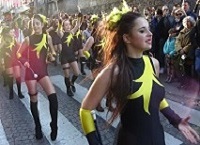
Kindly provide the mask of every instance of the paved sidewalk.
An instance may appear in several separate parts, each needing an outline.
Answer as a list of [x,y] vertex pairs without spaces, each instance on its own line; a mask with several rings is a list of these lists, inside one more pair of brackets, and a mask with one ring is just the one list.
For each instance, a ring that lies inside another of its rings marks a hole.
[[200,94],[198,94],[199,90],[199,83],[195,80],[191,80],[190,86],[187,88],[180,88],[180,83],[177,81],[175,81],[171,83],[165,83],[166,75],[164,74],[165,75],[161,75],[160,78],[164,85],[165,85],[166,91],[166,97],[170,99],[171,100],[178,102],[184,105],[189,107],[200,111]]

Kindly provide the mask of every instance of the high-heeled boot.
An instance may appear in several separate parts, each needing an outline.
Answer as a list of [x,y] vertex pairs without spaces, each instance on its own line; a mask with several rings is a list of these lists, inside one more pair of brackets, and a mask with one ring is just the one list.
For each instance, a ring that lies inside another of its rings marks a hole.
[[3,81],[3,85],[4,87],[7,86],[8,82],[7,81],[8,78],[6,72],[4,70],[2,73]]
[[20,99],[24,98],[24,96],[21,91],[21,77],[17,77],[19,78],[16,78],[16,82],[18,91],[18,96]]
[[74,84],[78,77],[79,76],[73,75],[72,78],[71,83],[71,87],[73,92],[76,92],[76,88],[75,88]]
[[9,89],[9,99],[13,99],[14,97],[13,83],[13,77],[8,77],[7,81]]
[[52,120],[50,124],[51,130],[51,135],[50,133],[51,139],[52,141],[56,140],[57,136],[57,132],[58,128],[57,126],[58,110],[58,104],[57,97],[55,93],[52,94],[48,96],[49,102],[50,103],[49,106],[51,118]]
[[65,77],[65,83],[67,90],[67,95],[70,97],[74,96],[74,95],[71,89],[71,83],[69,78]]
[[31,111],[35,124],[35,135],[37,140],[39,140],[43,138],[42,129],[41,131],[41,126],[39,118],[39,114],[37,106],[38,103],[36,102],[31,102],[30,100],[30,107]]
[[80,67],[81,73],[82,75],[86,75],[85,71],[84,70],[84,66],[86,62],[87,61],[85,57],[80,57]]

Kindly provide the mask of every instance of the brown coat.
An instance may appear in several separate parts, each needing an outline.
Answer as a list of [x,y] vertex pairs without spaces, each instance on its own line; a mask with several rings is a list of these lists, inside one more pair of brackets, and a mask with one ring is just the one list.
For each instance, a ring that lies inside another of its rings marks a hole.
[[191,29],[183,28],[180,32],[176,39],[175,46],[175,48],[177,52],[181,50],[182,48],[186,54],[194,47],[192,44],[190,37],[190,33]]

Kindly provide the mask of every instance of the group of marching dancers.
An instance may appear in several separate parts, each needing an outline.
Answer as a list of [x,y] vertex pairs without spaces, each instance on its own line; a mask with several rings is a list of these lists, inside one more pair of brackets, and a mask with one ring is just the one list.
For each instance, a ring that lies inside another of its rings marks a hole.
[[[9,22],[1,22],[1,38],[0,49],[2,72],[4,82],[4,86],[8,86],[9,90],[9,99],[13,99],[14,95],[13,86],[15,78],[18,91],[18,96],[21,100],[24,96],[21,91],[21,81],[24,79],[28,89],[28,93],[30,97],[30,108],[35,124],[35,133],[36,139],[43,139],[42,128],[40,122],[37,104],[38,104],[37,89],[37,84],[40,84],[48,97],[50,106],[51,124],[50,122],[51,131],[50,135],[52,140],[56,140],[58,127],[57,125],[58,111],[58,103],[55,89],[48,75],[47,67],[49,62],[56,65],[60,62],[64,73],[64,81],[66,85],[67,95],[70,97],[74,96],[76,89],[74,84],[80,74],[85,75],[84,67],[86,63],[89,69],[93,70],[99,66],[101,62],[95,58],[99,50],[95,48],[95,37],[98,20],[96,18],[91,22],[89,17],[82,14],[79,8],[79,12],[77,15],[71,16],[65,13],[60,13],[55,15],[49,19],[41,14],[36,14],[31,18],[25,15],[19,16]],[[104,111],[100,104],[96,110]],[[71,76],[70,71],[71,69],[73,73]],[[83,48],[86,44],[87,48]],[[25,74],[25,76],[21,76],[21,74]],[[80,65],[77,63],[80,62]]]

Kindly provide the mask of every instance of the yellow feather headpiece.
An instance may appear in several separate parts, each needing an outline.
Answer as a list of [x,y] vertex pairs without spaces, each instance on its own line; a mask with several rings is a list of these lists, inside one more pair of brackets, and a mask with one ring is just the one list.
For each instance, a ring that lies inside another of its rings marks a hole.
[[43,23],[46,24],[48,23],[46,16],[45,16],[41,14],[37,14],[42,20]]
[[116,29],[115,28],[117,24],[120,20],[123,14],[124,14],[131,11],[131,8],[130,8],[125,0],[123,0],[122,4],[122,8],[120,9],[119,9],[116,7],[114,7],[110,14],[106,17],[107,24],[107,28],[110,30]]
[[99,18],[99,16],[95,14],[93,14],[90,19],[91,24],[94,24]]

